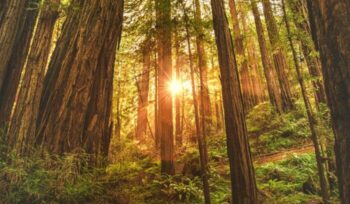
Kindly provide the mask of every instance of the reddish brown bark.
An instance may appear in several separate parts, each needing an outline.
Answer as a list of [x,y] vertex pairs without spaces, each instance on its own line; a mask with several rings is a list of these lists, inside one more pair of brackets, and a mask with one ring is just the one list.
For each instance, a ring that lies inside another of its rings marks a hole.
[[58,16],[59,0],[46,0],[41,9],[40,14],[32,42],[24,75],[22,84],[20,88],[11,122],[11,126],[8,133],[9,137],[9,142],[11,146],[17,145],[17,151],[25,151],[26,147],[30,147],[33,145],[33,141],[35,137],[36,121],[39,109],[40,101],[43,85],[43,81],[47,64],[55,23]]
[[282,100],[279,88],[279,81],[275,79],[277,78],[276,75],[274,66],[271,62],[268,51],[266,43],[265,36],[261,20],[259,11],[255,1],[251,0],[251,5],[254,17],[258,38],[260,50],[261,58],[268,90],[270,102],[277,112],[279,113],[283,112],[282,105]]
[[350,2],[347,0],[329,0],[325,1],[317,0],[313,1],[307,0],[310,17],[310,24],[312,29],[313,37],[320,52],[322,64],[322,68],[328,104],[331,110],[332,122],[333,128],[335,132],[335,148],[339,188],[341,203],[346,204],[350,203],[350,130],[350,103],[349,105],[350,97],[350,41]]
[[257,190],[253,166],[248,142],[246,125],[244,115],[244,110],[239,78],[238,72],[231,35],[225,13],[224,2],[221,0],[211,0],[212,13],[213,17],[213,22],[218,53],[221,77],[222,91],[224,106],[226,128],[227,144],[231,176],[232,196],[232,203],[236,204],[249,203],[258,203],[257,198]]
[[21,75],[26,59],[30,45],[30,41],[32,36],[38,11],[38,9],[27,9],[31,4],[39,2],[36,0],[32,1],[28,0],[8,0],[6,9],[3,12],[3,17],[0,26],[0,100],[0,126],[8,125],[10,118],[20,80]]
[[73,1],[74,7],[79,7],[78,11],[70,12],[63,27],[62,33],[51,59],[44,85],[44,89],[39,111],[36,145],[40,145],[51,152],[60,154],[68,152],[73,152],[81,149],[94,156],[92,161],[97,165],[101,163],[101,159],[107,156],[112,127],[110,115],[111,115],[111,107],[113,84],[113,78],[116,49],[120,39],[122,27],[123,5],[123,0],[92,0],[88,1]]
[[270,40],[270,42],[272,49],[272,54],[275,67],[280,86],[282,101],[282,106],[284,113],[294,108],[291,89],[291,83],[288,77],[288,72],[289,70],[287,62],[286,54],[285,54],[281,43],[276,21],[273,13],[270,0],[263,0],[263,5],[265,18],[267,26],[268,35]]
[[169,174],[171,175],[175,173],[174,166],[174,146],[173,125],[172,100],[171,93],[169,93],[168,86],[169,83],[172,79],[172,53],[171,26],[171,4],[170,0],[156,0],[156,22],[158,45],[158,64],[159,68],[158,73],[158,92],[159,96],[158,101],[158,109],[159,113],[158,118],[158,132],[160,140],[161,164],[161,172],[165,174]]

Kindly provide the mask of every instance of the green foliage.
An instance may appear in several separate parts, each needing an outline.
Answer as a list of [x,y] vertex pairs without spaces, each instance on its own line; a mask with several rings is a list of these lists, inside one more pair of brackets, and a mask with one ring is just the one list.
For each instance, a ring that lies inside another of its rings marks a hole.
[[313,186],[318,186],[317,182],[318,180],[316,163],[314,154],[307,154],[302,156],[294,156],[290,159],[281,162],[268,164],[257,168],[256,173],[259,188],[263,191],[267,198],[267,203],[280,203],[284,202],[291,203],[304,203],[310,200],[319,200],[319,197],[316,195],[308,195],[303,192],[303,184],[306,182],[312,182]]
[[275,113],[273,109],[269,103],[263,103],[253,108],[247,117],[247,125],[253,154],[263,154],[275,152],[290,148],[297,147],[307,143],[311,142],[309,138],[310,136],[308,121],[304,113],[304,109],[298,100],[296,104],[297,106],[296,110],[285,114],[279,115]]
[[40,203],[49,201],[59,203],[79,203],[91,200],[98,195],[101,195],[103,191],[102,185],[97,179],[100,172],[96,170],[87,169],[88,157],[82,154],[79,155],[75,154],[66,155],[61,157],[45,154],[43,155],[35,154],[28,157],[20,157],[15,154],[10,154],[7,158],[1,157],[0,175],[1,181],[0,190],[1,192],[0,199],[6,203]]

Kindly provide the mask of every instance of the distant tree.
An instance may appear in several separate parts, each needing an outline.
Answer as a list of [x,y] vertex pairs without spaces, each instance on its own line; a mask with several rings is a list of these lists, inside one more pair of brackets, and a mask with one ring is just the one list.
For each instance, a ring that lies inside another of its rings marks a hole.
[[227,147],[231,177],[232,195],[232,203],[236,204],[249,203],[258,203],[257,198],[257,189],[251,155],[248,140],[246,124],[244,114],[243,100],[241,92],[240,84],[232,39],[225,11],[223,0],[211,0],[212,14],[220,67],[222,90],[225,117],[227,141]]
[[265,38],[265,34],[260,16],[260,14],[256,3],[255,0],[251,0],[251,5],[255,22],[255,26],[256,28],[260,51],[262,64],[263,66],[264,73],[267,84],[267,86],[270,102],[276,111],[276,112],[281,113],[283,112],[282,103],[282,98],[280,92],[279,86],[279,82],[277,79],[274,65],[271,61],[269,52],[268,51],[266,42]]
[[142,50],[143,65],[143,69],[140,78],[137,83],[137,87],[139,95],[137,119],[136,132],[135,138],[140,141],[144,141],[148,126],[149,122],[148,121],[148,104],[149,84],[150,80],[151,60],[151,45],[150,40],[148,37],[143,44],[141,48]]
[[270,0],[262,0],[267,28],[268,33],[270,42],[272,49],[272,53],[273,59],[277,73],[277,77],[279,81],[281,93],[282,101],[282,106],[284,113],[294,108],[291,89],[292,88],[288,74],[289,70],[288,66],[287,57],[284,51],[277,25],[273,12]]

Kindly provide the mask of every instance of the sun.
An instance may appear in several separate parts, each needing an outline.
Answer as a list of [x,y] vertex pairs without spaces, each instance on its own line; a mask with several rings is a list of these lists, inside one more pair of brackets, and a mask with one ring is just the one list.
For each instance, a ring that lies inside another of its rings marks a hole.
[[169,91],[173,94],[171,95],[176,95],[180,93],[182,91],[183,87],[182,83],[178,80],[174,79],[173,80],[169,82]]

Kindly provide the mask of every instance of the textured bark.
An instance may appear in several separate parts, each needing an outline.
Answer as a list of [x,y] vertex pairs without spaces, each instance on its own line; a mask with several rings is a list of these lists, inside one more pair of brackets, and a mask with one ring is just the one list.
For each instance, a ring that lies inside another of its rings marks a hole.
[[138,108],[137,120],[136,133],[135,138],[140,141],[143,141],[147,131],[148,119],[148,99],[150,75],[151,57],[151,53],[149,49],[149,43],[145,42],[143,50],[143,70],[141,75],[141,79],[138,81],[138,85],[137,85],[139,95]]
[[330,201],[328,183],[323,160],[323,156],[319,139],[317,132],[317,122],[315,118],[313,113],[311,104],[308,97],[304,80],[302,74],[301,68],[298,61],[297,54],[296,50],[294,46],[293,41],[291,34],[289,21],[288,19],[284,0],[282,0],[282,6],[284,21],[287,29],[288,39],[293,55],[293,59],[297,75],[298,80],[300,87],[304,104],[306,111],[308,119],[311,135],[315,151],[317,165],[320,182],[321,190],[321,195],[323,199],[323,203],[328,204]]
[[39,2],[36,0],[34,1],[30,0],[7,0],[7,7],[3,15],[3,19],[0,26],[0,100],[0,126],[7,125],[9,122],[17,91],[20,81],[21,74],[24,66],[30,45],[30,43],[38,11],[38,9],[27,9],[31,4]]
[[304,0],[298,0],[291,4],[292,9],[295,14],[294,22],[298,29],[300,29],[303,34],[298,36],[300,36],[299,40],[301,41],[303,54],[306,60],[306,61],[310,75],[314,78],[312,82],[315,92],[315,97],[317,105],[320,103],[326,103],[326,99],[323,81],[321,74],[321,64],[320,59],[311,53],[315,51],[315,47],[313,43],[310,43],[310,38],[303,38],[306,36],[312,36],[309,24],[307,20],[308,16],[306,1]]
[[155,82],[154,86],[155,90],[155,94],[154,113],[154,123],[155,141],[155,148],[158,152],[160,146],[160,142],[159,127],[159,122],[158,124],[159,118],[159,113],[158,109],[159,99],[159,93],[158,89],[159,87],[158,76],[159,70],[157,54],[155,51],[154,64],[155,76],[154,80]]
[[258,38],[261,56],[262,63],[264,71],[265,79],[266,79],[269,96],[270,101],[273,107],[275,108],[276,112],[280,113],[283,112],[282,105],[282,100],[280,92],[278,86],[279,88],[279,81],[276,81],[276,75],[274,66],[271,62],[268,51],[266,43],[265,36],[261,20],[259,11],[255,1],[251,0],[251,5],[254,17]]
[[11,146],[17,145],[16,149],[23,152],[27,147],[31,147],[33,145],[33,141],[35,137],[36,121],[39,109],[40,101],[43,85],[43,81],[47,64],[55,23],[58,16],[59,0],[46,0],[41,9],[40,14],[30,49],[23,79],[17,98],[16,104],[11,121],[11,125],[8,133],[9,137],[9,142]]
[[159,94],[158,105],[159,117],[158,125],[158,130],[160,141],[161,151],[161,172],[165,174],[169,174],[171,175],[175,173],[174,166],[174,145],[173,126],[172,99],[171,95],[168,91],[168,84],[172,79],[172,59],[171,26],[171,4],[170,0],[156,0],[156,22],[158,45],[158,64],[159,68],[158,73],[158,90]]
[[212,11],[214,28],[219,60],[224,107],[227,141],[227,148],[230,166],[231,175],[232,197],[232,203],[237,204],[257,203],[257,190],[253,166],[248,142],[246,125],[244,115],[244,109],[237,67],[231,35],[225,13],[224,2],[221,0],[211,0]]
[[[211,122],[212,113],[211,106],[211,102],[209,94],[208,79],[208,69],[207,56],[204,48],[204,32],[202,26],[201,8],[200,1],[198,0],[194,0],[195,6],[195,20],[197,24],[196,29],[196,42],[198,58],[198,63],[200,79],[200,96],[201,100],[200,100],[202,112],[201,110],[201,117],[204,117],[206,123],[210,124]],[[202,124],[202,126],[204,125],[205,126],[206,124]],[[205,127],[203,128],[206,129]]]
[[274,17],[271,5],[270,0],[262,0],[263,3],[264,13],[266,21],[268,33],[273,54],[273,59],[275,66],[281,90],[282,104],[283,111],[286,112],[294,108],[291,90],[291,86],[290,81],[287,74],[289,67],[288,69],[287,59],[283,49],[282,44],[280,41],[279,33],[276,21]]
[[310,21],[314,40],[315,40],[319,49],[322,63],[322,68],[324,79],[327,99],[331,112],[333,128],[335,132],[335,148],[340,197],[341,197],[341,203],[347,204],[350,203],[350,131],[350,81],[350,29],[350,2],[347,0],[332,0],[322,1],[318,0],[314,1],[308,0],[308,6],[311,18]]
[[4,1],[0,1],[0,28],[2,23],[2,22],[4,18],[4,14],[7,8],[7,6],[8,0],[2,0]]
[[107,156],[112,127],[110,115],[111,115],[111,107],[113,78],[116,49],[119,42],[122,28],[123,0],[98,0],[80,1],[78,0],[71,2],[80,9],[73,11],[69,14],[63,27],[62,34],[53,53],[44,84],[44,88],[39,111],[37,131],[37,145],[41,145],[46,149],[54,153],[62,154],[68,152],[73,152],[81,149],[90,154],[95,156],[92,161],[99,166],[101,157]]

